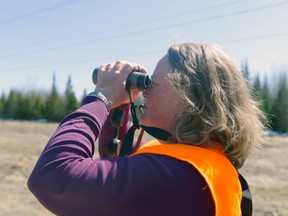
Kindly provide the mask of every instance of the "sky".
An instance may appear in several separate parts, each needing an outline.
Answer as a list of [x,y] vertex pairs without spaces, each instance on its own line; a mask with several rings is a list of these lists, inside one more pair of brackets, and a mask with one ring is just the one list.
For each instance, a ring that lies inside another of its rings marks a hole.
[[56,85],[60,93],[64,92],[69,76],[71,77],[73,88],[77,97],[81,98],[85,89],[88,93],[94,89],[91,77],[93,69],[104,63],[114,62],[118,60],[126,60],[142,64],[152,73],[159,59],[166,54],[168,47],[174,43],[190,42],[201,43],[214,43],[220,45],[234,60],[240,67],[245,59],[249,62],[250,73],[270,76],[275,68],[288,68],[288,1],[280,0],[200,0],[165,0],[120,0],[24,0],[0,0],[0,93],[8,94],[12,88],[25,91],[49,91],[52,86],[52,76],[56,76]]

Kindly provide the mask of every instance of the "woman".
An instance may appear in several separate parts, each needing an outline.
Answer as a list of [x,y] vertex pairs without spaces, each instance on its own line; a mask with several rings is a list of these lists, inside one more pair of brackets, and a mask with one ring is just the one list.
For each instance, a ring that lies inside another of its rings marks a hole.
[[[152,83],[143,93],[145,101],[144,112],[140,117],[143,125],[161,129],[171,134],[166,141],[155,140],[141,146],[132,156],[107,158],[107,141],[112,137],[108,135],[111,114],[116,107],[129,103],[129,97],[125,88],[125,82],[131,71],[141,67],[146,74],[146,69],[138,64],[121,61],[115,63],[102,65],[99,70],[98,83],[94,92],[85,98],[81,107],[63,120],[43,151],[28,181],[29,188],[44,206],[57,215],[201,215],[241,215],[241,188],[238,178],[237,169],[241,167],[248,155],[259,142],[263,126],[260,120],[262,114],[251,97],[245,80],[240,71],[233,62],[219,47],[212,45],[186,43],[171,46],[165,56],[158,62],[152,77]],[[94,148],[94,141],[99,137],[99,158],[93,160]],[[128,116],[120,134],[122,141],[127,130]],[[138,90],[132,90],[132,100],[138,96]]]

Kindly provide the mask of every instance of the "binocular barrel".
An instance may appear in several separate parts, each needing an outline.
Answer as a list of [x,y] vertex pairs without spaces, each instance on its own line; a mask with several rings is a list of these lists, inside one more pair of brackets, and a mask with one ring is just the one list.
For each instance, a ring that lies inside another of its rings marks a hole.
[[[129,75],[126,81],[126,85],[125,88],[126,90],[133,89],[137,89],[140,91],[142,91],[147,88],[151,83],[152,82],[150,77],[146,74],[141,72],[142,71],[132,71]],[[92,80],[95,85],[97,85],[98,79],[98,72],[99,68],[95,68],[92,74]]]
[[95,68],[92,74],[92,82],[95,84],[93,85],[97,85],[98,81],[98,72],[99,68]]

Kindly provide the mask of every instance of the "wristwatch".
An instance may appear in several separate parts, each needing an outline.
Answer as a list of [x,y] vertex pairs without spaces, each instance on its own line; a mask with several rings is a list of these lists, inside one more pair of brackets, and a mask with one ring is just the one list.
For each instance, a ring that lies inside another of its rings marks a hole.
[[96,90],[88,94],[88,96],[93,96],[99,99],[104,102],[108,109],[110,110],[110,106],[111,102],[99,91]]

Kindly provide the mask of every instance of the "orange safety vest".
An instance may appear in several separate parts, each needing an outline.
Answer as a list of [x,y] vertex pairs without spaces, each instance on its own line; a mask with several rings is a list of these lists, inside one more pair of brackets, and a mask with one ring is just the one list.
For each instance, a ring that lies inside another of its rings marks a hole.
[[212,141],[212,145],[208,145],[211,147],[204,148],[185,144],[162,144],[155,140],[143,144],[133,155],[145,153],[157,154],[169,156],[176,159],[187,162],[196,168],[206,181],[210,189],[215,205],[215,216],[237,216],[241,215],[241,201],[242,193],[237,171],[222,150],[219,143]]

